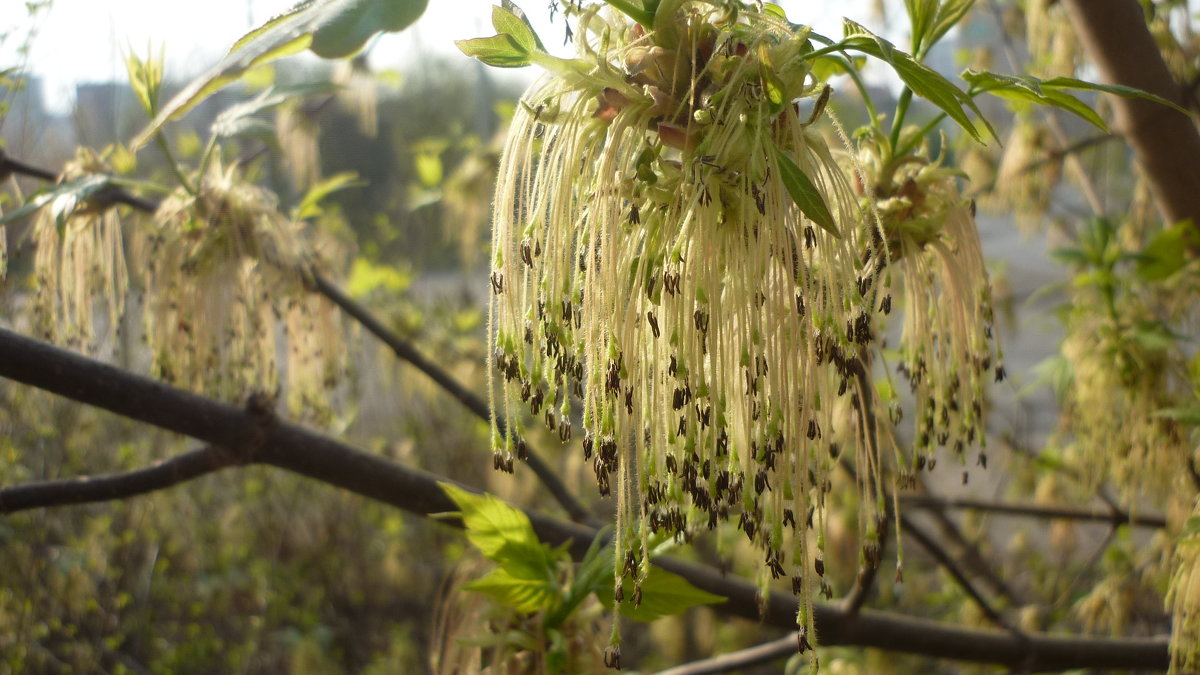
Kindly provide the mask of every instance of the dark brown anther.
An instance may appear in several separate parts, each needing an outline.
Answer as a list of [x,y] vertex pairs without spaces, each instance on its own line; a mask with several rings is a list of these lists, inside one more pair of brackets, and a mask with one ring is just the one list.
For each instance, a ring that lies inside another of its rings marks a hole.
[[585,435],[582,441],[582,445],[584,453],[584,457],[585,461],[590,460],[593,454],[594,444],[594,438],[590,432],[585,432]]
[[766,563],[772,575],[772,578],[777,579],[787,575],[780,561],[778,552],[768,553]]
[[812,649],[812,646],[807,637],[807,628],[801,627],[797,633],[798,652],[802,654]]
[[963,485],[967,485],[969,480],[969,472],[965,470],[962,473],[962,483]]
[[831,586],[824,579],[821,583],[820,593],[826,601],[833,598],[833,592]]
[[640,224],[640,213],[639,208],[637,204],[632,204],[630,210],[629,217],[629,221],[633,224]]
[[628,414],[632,415],[634,410],[633,401],[633,389],[632,386],[626,388],[624,394],[624,403]]
[[928,470],[931,472],[933,471],[936,465],[936,458],[931,457],[928,459],[927,466]]
[[545,415],[545,424],[548,430],[552,431],[556,431],[557,419],[552,409],[547,408]]
[[838,392],[837,394],[839,397],[844,395],[846,393],[848,386],[848,381],[843,377],[840,381]]
[[653,312],[654,311],[647,311],[646,316],[652,332],[655,338],[660,338],[660,331],[657,319]]
[[521,257],[523,261],[527,266],[531,267],[533,266],[532,253],[533,250],[527,238],[521,242]]
[[765,215],[765,199],[763,194],[759,187],[755,184],[750,185],[753,197],[755,201],[756,207],[760,215]]
[[1006,377],[1006,368],[1002,365],[998,365],[995,370],[995,382],[1002,382]]
[[504,276],[499,270],[493,271],[490,277],[490,281],[494,295],[500,295],[503,293],[504,283]]
[[729,439],[726,430],[722,428],[718,436],[716,446],[717,456],[724,456],[728,454],[728,449]]
[[814,567],[817,575],[822,577],[824,576],[825,568],[824,562],[822,557],[818,556],[814,562]]
[[619,645],[611,645],[604,650],[604,663],[606,667],[616,670],[620,670],[621,666],[620,665],[621,651]]
[[785,526],[789,525],[795,529],[796,523],[794,512],[791,508],[785,508],[783,511],[783,519],[782,521]]
[[821,434],[819,426],[816,421],[810,419],[807,430],[807,439],[812,440],[818,438]]
[[981,451],[978,457],[978,463],[985,471],[987,468],[987,454]]
[[632,602],[635,607],[639,607],[642,603],[642,588],[640,584],[635,584],[635,588],[632,597]]
[[558,423],[558,434],[561,442],[566,443],[570,441],[572,432],[572,426],[567,415],[560,416]]
[[679,416],[679,422],[677,431],[677,435],[681,436],[685,436],[687,431],[686,424],[686,416]]
[[673,454],[667,454],[665,460],[665,465],[667,469],[671,474],[678,475],[678,462],[676,458]]
[[522,402],[528,402],[530,398],[531,392],[531,386],[528,380],[527,380],[522,383],[520,394]]
[[677,359],[675,355],[671,355],[668,368],[668,374],[672,376],[676,376],[678,371],[678,366]]
[[709,324],[709,315],[701,310],[695,310],[693,317],[696,329],[703,333],[707,333]]
[[889,294],[885,295],[881,302],[881,309],[885,315],[891,314],[892,306],[892,296]]
[[798,577],[792,577],[791,582],[793,595],[800,595],[803,589],[802,580]]
[[815,232],[811,226],[806,226],[804,230],[805,248],[809,249],[813,248],[815,241]]
[[565,323],[570,324],[572,320],[573,305],[569,299],[563,299],[560,304],[561,308],[561,315]]
[[529,457],[528,447],[525,440],[519,437],[516,440],[516,445],[517,459],[521,461],[527,461]]

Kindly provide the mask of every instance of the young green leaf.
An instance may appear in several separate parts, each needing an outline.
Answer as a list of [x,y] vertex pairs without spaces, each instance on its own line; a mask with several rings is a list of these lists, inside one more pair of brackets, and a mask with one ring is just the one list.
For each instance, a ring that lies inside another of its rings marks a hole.
[[1183,222],[1162,230],[1151,239],[1138,257],[1136,266],[1138,276],[1147,281],[1159,281],[1169,278],[1185,266],[1189,261],[1188,250],[1200,249],[1200,236],[1190,222]]
[[[642,584],[642,595],[640,605],[634,605],[630,592],[626,592],[620,608],[620,614],[638,621],[650,622],[665,616],[678,614],[694,606],[724,602],[725,598],[697,588],[681,576],[652,566]],[[612,579],[609,575],[603,590],[597,592],[598,597],[603,605],[611,611],[614,605]]]
[[[562,598],[562,602],[544,616],[544,626],[548,629],[556,628],[593,592],[600,593],[606,579],[611,582],[613,571],[613,550],[611,545],[604,545],[611,533],[611,525],[599,531],[579,564],[572,583]],[[608,589],[611,595],[611,584]]]
[[1061,77],[1045,80],[1025,75],[1007,75],[967,69],[960,76],[970,84],[972,89],[980,93],[988,93],[1008,99],[1052,106],[1072,113],[1087,121],[1106,133],[1111,133],[1103,119],[1089,106],[1065,90],[1085,90],[1102,91],[1120,96],[1141,98],[1165,105],[1184,113],[1189,114],[1177,105],[1159,97],[1137,89],[1121,86],[1090,83],[1072,78]]
[[[982,125],[994,139],[996,134],[970,97],[963,91],[937,72],[916,61],[913,57],[896,48],[892,43],[874,34],[859,24],[848,19],[843,19],[844,36],[842,43],[846,48],[858,51],[888,63],[915,95],[922,97],[939,108],[971,135],[976,141],[983,142],[983,134],[978,126]],[[968,114],[968,109],[979,119],[978,124],[973,122]]]
[[320,203],[332,193],[345,189],[365,186],[367,182],[359,180],[357,172],[342,172],[323,180],[310,187],[293,212],[293,219],[300,220],[321,215],[324,211]]
[[510,557],[516,551],[534,550],[545,556],[545,549],[537,537],[527,516],[520,510],[491,495],[485,494],[475,494],[448,483],[441,483],[443,490],[460,507],[460,515],[469,541],[488,558],[496,562],[502,562],[499,558],[502,551]]
[[107,175],[96,174],[63,183],[56,184],[33,196],[18,208],[5,212],[0,218],[0,225],[4,225],[21,219],[44,207],[49,206],[60,228],[64,225],[68,217],[84,202],[101,190],[112,186],[112,178]]
[[455,45],[467,56],[475,58],[487,65],[495,67],[510,68],[526,67],[532,63],[529,51],[525,50],[517,40],[508,34],[499,34],[489,37],[455,41]]
[[216,91],[236,80],[247,71],[277,59],[308,49],[325,58],[340,58],[354,54],[374,33],[400,31],[415,21],[424,11],[428,0],[304,0],[291,9],[271,19],[238,40],[221,60],[187,85],[161,109],[148,126],[130,145],[134,149],[140,148],[168,122],[181,116]]
[[530,613],[546,610],[554,606],[559,600],[559,587],[551,581],[544,578],[528,578],[515,575],[503,566],[494,569],[483,577],[462,585],[463,589],[482,593],[491,597],[501,604],[521,612]]
[[915,55],[924,55],[951,28],[957,23],[973,4],[974,0],[904,0],[912,29],[912,50]]
[[309,83],[276,87],[269,87],[250,100],[231,106],[219,114],[212,123],[211,130],[218,139],[246,135],[247,130],[256,128],[262,122],[255,117],[291,99],[318,94],[327,94],[336,90],[336,86],[330,83]]
[[842,237],[823,197],[811,180],[787,154],[775,146],[774,153],[782,181],[790,196],[804,215],[837,238]]
[[492,13],[492,23],[498,34],[508,34],[526,52],[532,52],[538,50],[544,51],[546,50],[522,11],[510,2],[505,2],[508,7],[494,6]]

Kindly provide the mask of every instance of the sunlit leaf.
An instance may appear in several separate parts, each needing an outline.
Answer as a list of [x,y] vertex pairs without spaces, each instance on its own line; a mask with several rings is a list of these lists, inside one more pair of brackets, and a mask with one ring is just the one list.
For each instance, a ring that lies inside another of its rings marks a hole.
[[211,126],[212,133],[220,138],[227,138],[246,134],[247,129],[263,124],[262,120],[255,118],[260,114],[286,102],[291,99],[319,94],[328,94],[336,90],[336,85],[325,82],[319,82],[267,88],[252,99],[229,107],[217,116]]
[[485,594],[503,605],[521,612],[531,613],[548,609],[558,602],[558,586],[546,578],[528,578],[515,575],[504,567],[497,567],[483,577],[464,584],[460,588]]
[[[848,19],[843,19],[844,43],[847,49],[853,49],[888,63],[900,78],[914,93],[938,107],[972,136],[975,140],[983,142],[983,134],[978,125],[982,125],[994,138],[996,134],[970,97],[963,91],[937,72],[923,65],[885,39],[875,35],[859,24]],[[968,110],[978,118],[979,124],[971,121]]]
[[332,193],[342,190],[366,185],[366,182],[358,179],[358,174],[354,172],[342,172],[318,182],[310,187],[294,211],[293,218],[297,220],[318,216],[324,212],[320,203]]
[[150,124],[131,144],[135,149],[140,147],[169,121],[178,118],[214,92],[239,78],[247,71],[279,58],[308,49],[325,58],[339,58],[352,55],[375,33],[400,31],[415,21],[425,10],[428,0],[305,0],[242,37],[221,60],[187,85],[159,111]]
[[20,207],[4,213],[0,218],[0,225],[4,225],[21,219],[44,207],[50,208],[60,228],[69,216],[82,204],[99,191],[112,185],[112,178],[106,175],[96,174],[63,183],[56,184],[33,196]]
[[[642,584],[642,595],[640,605],[634,605],[628,579],[620,609],[620,615],[639,621],[650,622],[666,616],[679,614],[692,607],[723,602],[725,598],[697,588],[681,576],[652,566]],[[598,592],[598,597],[607,609],[612,610],[614,604],[612,576],[608,576],[605,589]]]

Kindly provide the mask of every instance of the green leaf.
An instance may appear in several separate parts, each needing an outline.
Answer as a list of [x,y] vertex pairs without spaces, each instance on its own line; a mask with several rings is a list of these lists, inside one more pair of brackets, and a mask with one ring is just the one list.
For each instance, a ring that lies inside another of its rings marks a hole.
[[315,28],[310,49],[318,56],[331,59],[349,57],[360,51],[365,42],[378,32],[394,32],[402,30],[416,21],[425,11],[428,0],[324,0],[314,0],[312,4],[324,4],[325,8],[314,22]]
[[527,66],[531,64],[530,54],[509,34],[499,34],[489,37],[455,41],[455,45],[466,55],[477,59],[487,65],[506,68],[514,68]]
[[822,195],[811,180],[789,156],[777,147],[774,147],[775,154],[781,178],[789,194],[803,214],[834,236],[842,238],[833,217]]
[[924,54],[952,28],[973,5],[974,0],[905,0],[906,10],[909,16],[912,29],[912,48],[915,54]]
[[158,103],[163,77],[163,57],[161,49],[157,57],[149,56],[144,60],[131,53],[126,59],[127,74],[134,94],[148,116],[153,116]]
[[1191,516],[1185,523],[1183,530],[1180,535],[1180,538],[1197,535],[1200,535],[1200,516]]
[[972,136],[976,141],[983,142],[983,136],[978,125],[972,122],[967,113],[968,108],[993,138],[997,135],[970,97],[964,92],[940,74],[916,61],[913,57],[896,48],[892,43],[872,33],[864,27],[848,19],[843,19],[844,39],[842,43],[846,48],[858,51],[888,63],[913,93],[924,98],[942,110]]
[[362,257],[355,259],[351,267],[346,284],[346,291],[352,298],[361,299],[367,296],[374,291],[381,288],[393,293],[399,293],[404,291],[412,285],[412,273],[403,268],[398,269],[387,265],[377,265]]
[[7,212],[0,216],[0,225],[4,225],[21,219],[44,207],[49,207],[60,229],[65,225],[67,220],[76,209],[99,191],[112,185],[112,179],[109,175],[96,174],[51,186],[33,196],[18,208]]
[[215,118],[211,127],[212,133],[219,138],[226,138],[249,135],[248,132],[256,131],[265,123],[255,117],[262,113],[286,102],[291,99],[318,94],[327,94],[336,90],[336,86],[330,83],[321,82],[277,87],[269,87],[250,100],[230,106]]
[[988,72],[981,72],[967,69],[961,75],[978,93],[988,93],[1011,100],[1029,102],[1056,107],[1075,114],[1108,134],[1109,129],[1099,115],[1083,102],[1068,93],[1045,87],[1045,81],[1031,76],[1017,75],[1005,75]]
[[482,578],[464,584],[460,588],[485,594],[494,599],[501,604],[521,612],[530,613],[551,609],[559,600],[559,589],[552,579],[515,574],[507,568],[502,566],[494,569]]
[[332,193],[345,189],[364,186],[366,182],[358,179],[358,174],[354,172],[342,172],[325,179],[310,187],[293,212],[293,220],[300,220],[321,215],[324,211],[321,206],[321,202]]
[[549,565],[549,553],[537,537],[527,516],[518,509],[491,495],[471,493],[448,483],[442,483],[443,490],[460,507],[460,514],[468,539],[486,557],[503,565],[506,557],[520,560],[522,564],[528,559],[541,558]]
[[141,147],[168,122],[181,116],[211,94],[237,79],[247,71],[277,59],[311,48],[317,55],[327,58],[339,58],[352,55],[375,33],[401,30],[412,23],[424,12],[428,0],[304,0],[291,9],[271,19],[238,40],[221,60],[187,85],[161,109],[148,126],[130,145],[135,149]]
[[1154,102],[1171,108],[1190,118],[1191,114],[1188,110],[1168,100],[1154,94],[1136,88],[1119,85],[1104,84],[1089,82],[1068,77],[1056,77],[1041,82],[1043,88],[1060,89],[1075,89],[1105,92],[1127,98],[1138,98]]
[[1172,420],[1184,424],[1200,427],[1200,407],[1178,407],[1174,408],[1167,408],[1156,411],[1153,416]]
[[[694,606],[724,602],[726,598],[698,589],[681,576],[652,566],[642,584],[642,600],[640,605],[635,606],[632,601],[632,593],[627,589],[620,607],[620,614],[638,621],[649,622],[665,616],[678,614]],[[612,578],[608,577],[609,582],[604,590],[596,593],[603,605],[611,611],[613,607]]]
[[[611,582],[613,570],[613,550],[611,545],[602,545],[610,536],[612,526],[608,526],[599,531],[578,566],[575,577],[563,597],[561,604],[546,614],[543,621],[545,628],[550,629],[558,627],[590,594],[602,592],[606,578]],[[611,583],[608,589],[611,598]]]
[[498,34],[508,34],[525,52],[531,52],[537,50],[545,51],[544,45],[540,41],[524,13],[510,2],[506,1],[504,7],[494,5],[492,15],[492,23]]
[[1163,229],[1150,240],[1137,259],[1137,275],[1147,281],[1159,281],[1169,278],[1181,269],[1189,262],[1188,249],[1200,247],[1200,236],[1190,222],[1184,222]]

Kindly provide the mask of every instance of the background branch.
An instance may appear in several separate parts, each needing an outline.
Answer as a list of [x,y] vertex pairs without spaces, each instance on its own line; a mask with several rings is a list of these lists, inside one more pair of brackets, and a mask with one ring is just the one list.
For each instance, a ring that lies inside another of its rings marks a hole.
[[0,515],[29,509],[122,499],[167,488],[239,463],[235,456],[212,446],[205,446],[162,461],[143,468],[121,473],[24,484],[0,488]]
[[951,498],[928,495],[905,494],[900,496],[901,504],[931,510],[963,509],[984,511],[1016,516],[1024,516],[1042,519],[1056,519],[1089,521],[1119,525],[1127,525],[1154,528],[1166,528],[1166,517],[1159,514],[1131,514],[1119,509],[1097,510],[1065,506],[1038,506],[965,498]]

